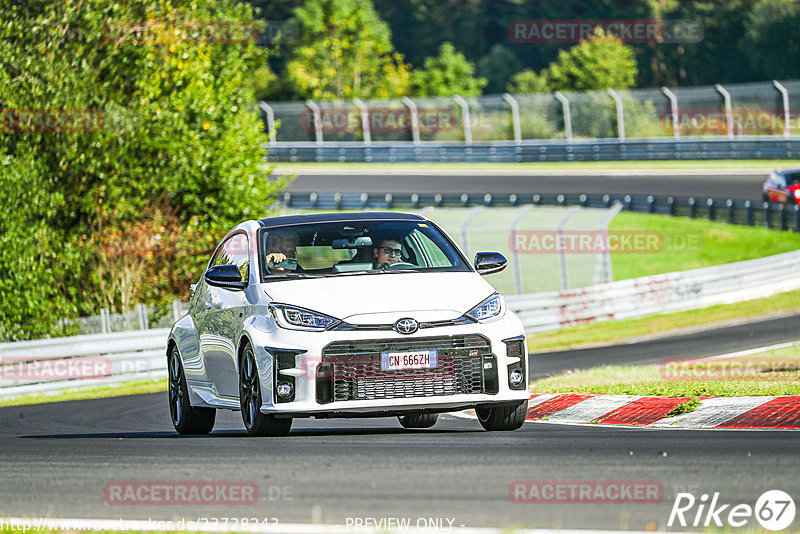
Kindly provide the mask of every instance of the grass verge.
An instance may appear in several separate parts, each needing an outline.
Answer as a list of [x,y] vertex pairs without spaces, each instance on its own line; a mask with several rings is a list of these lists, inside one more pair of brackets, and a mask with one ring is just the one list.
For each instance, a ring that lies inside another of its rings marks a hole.
[[646,250],[644,246],[637,250],[632,248],[624,253],[612,253],[612,270],[615,281],[682,270],[687,270],[764,257],[800,249],[800,233],[785,232],[759,227],[750,227],[685,217],[675,217],[627,212],[622,212],[616,216],[609,226],[610,231],[628,233],[644,232],[655,237],[653,250]]
[[0,406],[11,406],[37,404],[75,400],[102,398],[167,391],[167,378],[161,379],[137,380],[126,381],[118,384],[84,388],[72,388],[53,394],[38,393],[34,394],[27,394],[5,399],[0,399]]
[[713,328],[745,320],[800,312],[800,290],[793,290],[768,297],[730,304],[718,305],[700,309],[597,323],[565,328],[556,331],[530,335],[528,341],[530,352],[538,352],[598,346],[628,342],[645,337],[674,334],[690,330]]
[[[636,366],[606,366],[592,369],[571,372],[533,382],[528,389],[533,393],[583,393],[680,397],[718,396],[722,397],[774,395],[800,395],[800,347],[795,346],[754,355],[718,360],[698,360],[687,362],[663,362],[658,365]],[[691,411],[694,407],[686,405],[683,409]]]

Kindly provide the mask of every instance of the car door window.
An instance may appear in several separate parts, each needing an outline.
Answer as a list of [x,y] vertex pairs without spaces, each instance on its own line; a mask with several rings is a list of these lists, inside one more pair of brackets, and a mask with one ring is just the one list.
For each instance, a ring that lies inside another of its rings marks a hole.
[[210,266],[227,265],[236,265],[241,274],[241,281],[247,282],[249,274],[249,241],[246,233],[238,233],[229,237],[218,249],[212,258]]

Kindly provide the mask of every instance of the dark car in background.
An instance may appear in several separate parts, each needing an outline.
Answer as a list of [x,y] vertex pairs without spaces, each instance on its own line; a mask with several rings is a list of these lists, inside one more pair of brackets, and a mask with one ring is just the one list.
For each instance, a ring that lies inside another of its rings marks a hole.
[[765,202],[772,202],[788,204],[800,204],[800,170],[796,169],[792,170],[774,171],[763,184],[762,189],[762,197]]

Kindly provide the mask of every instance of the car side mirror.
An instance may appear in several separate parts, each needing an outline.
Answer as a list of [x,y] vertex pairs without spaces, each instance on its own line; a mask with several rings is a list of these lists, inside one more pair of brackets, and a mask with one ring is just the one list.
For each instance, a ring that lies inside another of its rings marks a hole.
[[233,290],[242,290],[246,288],[247,283],[241,280],[242,276],[237,266],[231,264],[229,265],[220,265],[211,267],[205,272],[204,279],[209,285]]
[[479,275],[486,275],[498,272],[500,272],[506,268],[508,261],[502,254],[495,252],[480,252],[475,255],[474,266]]

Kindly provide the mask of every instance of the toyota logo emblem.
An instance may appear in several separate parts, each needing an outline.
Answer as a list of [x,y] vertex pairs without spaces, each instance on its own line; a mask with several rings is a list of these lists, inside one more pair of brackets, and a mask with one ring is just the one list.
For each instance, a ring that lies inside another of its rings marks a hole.
[[397,321],[394,326],[395,330],[399,333],[404,334],[412,334],[418,330],[418,324],[416,320],[409,318],[404,318]]

